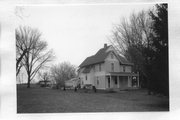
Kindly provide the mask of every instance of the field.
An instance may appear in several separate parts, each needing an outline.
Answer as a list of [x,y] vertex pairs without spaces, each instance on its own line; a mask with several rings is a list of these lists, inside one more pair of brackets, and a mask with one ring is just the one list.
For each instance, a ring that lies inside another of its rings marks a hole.
[[125,112],[129,111],[133,112],[142,111],[168,111],[169,109],[169,101],[168,97],[153,95],[147,95],[147,91],[144,89],[137,90],[123,91],[112,93],[105,91],[99,91],[95,93],[91,91],[89,92],[85,92],[81,90],[74,92],[74,90],[66,90],[66,91],[48,88],[43,88],[37,87],[27,88],[24,86],[18,86],[17,89],[17,113],[63,113],[68,112],[66,113],[73,112]]

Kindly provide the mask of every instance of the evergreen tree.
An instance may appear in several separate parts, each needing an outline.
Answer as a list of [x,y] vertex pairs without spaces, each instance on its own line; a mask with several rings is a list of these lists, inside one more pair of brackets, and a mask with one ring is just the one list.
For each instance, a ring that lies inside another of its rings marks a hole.
[[156,6],[156,10],[155,12],[151,11],[150,14],[151,17],[153,21],[153,23],[152,27],[151,27],[155,34],[152,37],[153,41],[152,46],[154,50],[154,53],[153,58],[151,61],[151,75],[152,75],[150,84],[152,89],[157,92],[163,93],[167,95],[169,95],[169,80],[168,55],[168,5],[166,4],[157,4]]

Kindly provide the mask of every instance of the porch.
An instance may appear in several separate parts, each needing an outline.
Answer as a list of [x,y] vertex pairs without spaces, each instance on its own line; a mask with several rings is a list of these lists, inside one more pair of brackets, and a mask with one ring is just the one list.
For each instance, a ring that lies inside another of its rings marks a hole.
[[108,89],[112,88],[115,89],[126,89],[139,88],[139,74],[137,73],[138,74],[132,73],[116,72],[113,72],[106,74],[105,79],[105,88]]

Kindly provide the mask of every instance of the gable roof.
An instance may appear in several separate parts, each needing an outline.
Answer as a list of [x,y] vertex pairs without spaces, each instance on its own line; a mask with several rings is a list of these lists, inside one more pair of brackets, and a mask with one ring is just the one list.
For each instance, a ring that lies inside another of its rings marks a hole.
[[94,55],[86,58],[79,66],[80,67],[82,67],[94,64],[103,62],[104,60],[107,56],[109,52],[106,52],[106,51],[110,46],[105,47],[107,48],[102,48]]
[[[103,48],[102,48],[94,55],[86,58],[79,66],[79,67],[83,67],[99,63],[104,62],[105,58],[109,55],[110,52],[113,52],[111,51],[106,52],[107,48],[108,50],[110,46],[108,46]],[[119,55],[117,55],[115,54],[120,62],[121,64],[132,65],[134,65],[128,61],[128,60],[123,57]]]
[[119,60],[121,64],[126,65],[134,65],[134,64],[128,61],[125,57],[118,55],[117,54],[118,60]]

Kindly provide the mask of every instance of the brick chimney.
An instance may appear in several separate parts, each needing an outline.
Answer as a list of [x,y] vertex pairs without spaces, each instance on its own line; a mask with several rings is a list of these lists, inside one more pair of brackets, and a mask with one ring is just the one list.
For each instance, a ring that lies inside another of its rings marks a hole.
[[107,44],[104,44],[104,48],[107,48]]

